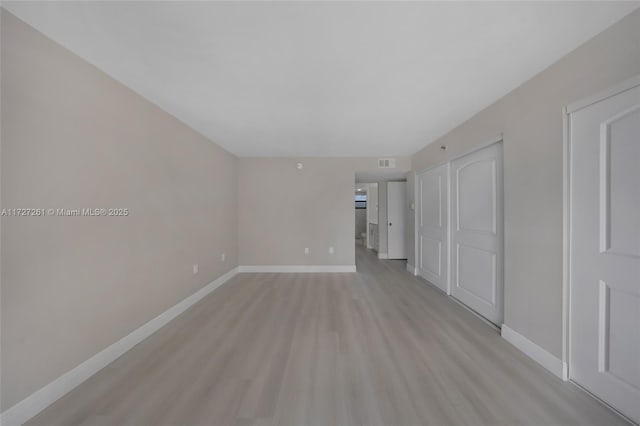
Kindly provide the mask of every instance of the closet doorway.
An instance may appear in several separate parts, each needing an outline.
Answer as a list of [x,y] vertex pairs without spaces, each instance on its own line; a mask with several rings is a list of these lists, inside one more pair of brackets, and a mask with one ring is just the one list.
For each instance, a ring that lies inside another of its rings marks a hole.
[[455,159],[450,162],[427,170],[416,176],[418,201],[417,220],[418,272],[424,278],[496,325],[501,326],[503,319],[503,185],[502,142],[498,142]]

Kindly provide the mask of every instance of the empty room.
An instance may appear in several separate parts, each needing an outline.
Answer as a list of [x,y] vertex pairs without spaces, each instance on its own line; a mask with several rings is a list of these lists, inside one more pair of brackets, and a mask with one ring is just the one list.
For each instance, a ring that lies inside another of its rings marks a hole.
[[640,1],[1,1],[0,10],[0,425],[166,426],[604,426],[640,424]]

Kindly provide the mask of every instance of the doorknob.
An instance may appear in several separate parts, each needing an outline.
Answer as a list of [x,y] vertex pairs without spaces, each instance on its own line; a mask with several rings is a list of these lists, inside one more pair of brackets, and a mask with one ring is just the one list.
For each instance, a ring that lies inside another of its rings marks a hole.
[[390,221],[389,226],[392,226],[392,223]]

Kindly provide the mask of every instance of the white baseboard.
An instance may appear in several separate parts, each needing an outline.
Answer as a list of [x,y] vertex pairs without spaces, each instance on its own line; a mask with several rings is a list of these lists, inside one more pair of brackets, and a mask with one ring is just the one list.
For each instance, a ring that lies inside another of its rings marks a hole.
[[501,336],[510,343],[558,377],[563,380],[568,380],[568,365],[564,362],[541,347],[520,334],[503,323],[501,331]]
[[388,253],[378,253],[378,259],[387,259],[389,258]]
[[69,392],[138,344],[230,279],[238,273],[238,267],[236,267],[178,303],[119,340],[45,386],[0,414],[0,424],[4,426],[14,426],[21,425],[39,413],[60,398]]
[[308,273],[331,272],[343,273],[348,272],[356,272],[356,265],[243,265],[238,267],[240,273]]
[[408,272],[415,276],[419,275],[418,274],[417,267],[414,266],[408,263],[407,263],[406,267]]

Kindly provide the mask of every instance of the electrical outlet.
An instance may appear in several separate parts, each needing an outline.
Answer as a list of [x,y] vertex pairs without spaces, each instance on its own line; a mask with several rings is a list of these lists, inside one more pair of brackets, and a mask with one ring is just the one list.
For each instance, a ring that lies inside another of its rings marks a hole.
[[194,264],[193,267],[193,274],[198,274],[198,264]]
[[329,248],[329,254],[334,254],[334,247],[332,246],[330,247]]
[[309,248],[304,248],[304,254],[307,255],[309,254]]
[[224,254],[223,252],[221,255],[221,261],[224,262],[225,262],[226,256],[225,252]]

